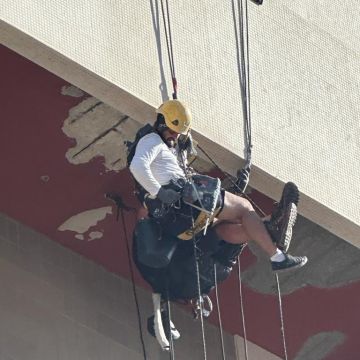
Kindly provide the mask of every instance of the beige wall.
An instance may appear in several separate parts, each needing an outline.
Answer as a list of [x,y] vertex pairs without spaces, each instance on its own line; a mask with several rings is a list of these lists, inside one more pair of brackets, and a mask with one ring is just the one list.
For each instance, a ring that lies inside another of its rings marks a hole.
[[[254,150],[253,160],[255,167],[251,185],[274,198],[278,198],[282,183],[288,180],[296,181],[304,194],[300,209],[301,213],[334,233],[359,246],[360,216],[359,208],[360,148],[359,100],[360,96],[359,26],[360,7],[357,0],[342,1],[338,0],[320,4],[309,0],[298,2],[265,0],[260,8],[249,2],[253,134]],[[19,52],[137,120],[144,122],[153,115],[153,109],[166,97],[165,76],[171,93],[164,37],[156,30],[161,17],[158,1],[112,1],[102,2],[95,0],[62,1],[20,0],[12,3],[3,1],[0,12],[2,43]],[[234,172],[241,163],[239,158],[243,153],[243,133],[231,1],[220,3],[214,0],[200,2],[170,1],[175,58],[180,98],[187,101],[191,107],[195,118],[194,130],[227,149],[221,152],[211,142],[206,145],[227,171]]]

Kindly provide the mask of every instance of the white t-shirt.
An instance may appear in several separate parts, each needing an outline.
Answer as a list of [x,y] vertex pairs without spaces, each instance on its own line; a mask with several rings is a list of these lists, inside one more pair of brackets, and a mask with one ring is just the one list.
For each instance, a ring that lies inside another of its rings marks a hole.
[[129,168],[135,178],[150,195],[156,196],[162,185],[167,185],[172,180],[180,178],[185,178],[185,174],[183,170],[179,165],[178,152],[177,148],[170,149],[163,141],[157,133],[150,133],[140,139],[136,147],[136,151]]

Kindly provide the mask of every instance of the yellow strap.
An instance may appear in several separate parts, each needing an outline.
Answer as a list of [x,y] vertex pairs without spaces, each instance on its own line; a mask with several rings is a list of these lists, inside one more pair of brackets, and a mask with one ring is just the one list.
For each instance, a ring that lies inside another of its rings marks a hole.
[[[203,211],[201,211],[196,220],[193,227],[185,231],[177,236],[179,239],[184,240],[191,240],[195,234],[199,233],[202,229],[203,230],[206,225],[208,217],[207,213]],[[213,215],[212,215],[209,220],[210,224],[218,214],[220,212],[220,208],[219,208],[214,211]]]

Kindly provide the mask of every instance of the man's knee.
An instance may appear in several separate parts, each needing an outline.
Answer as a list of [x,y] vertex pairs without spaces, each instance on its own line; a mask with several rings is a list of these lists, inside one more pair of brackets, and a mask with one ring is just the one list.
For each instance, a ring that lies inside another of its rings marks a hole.
[[242,201],[243,199],[243,203],[242,205],[248,213],[249,212],[254,211],[254,209],[252,205],[249,200],[248,200],[244,198],[239,197]]
[[252,211],[253,207],[249,200],[243,197],[227,192],[225,192],[224,201],[224,205],[230,207],[234,207],[238,208],[242,210]]
[[241,219],[245,215],[250,212],[254,212],[254,209],[250,202],[246,199],[228,192],[225,192],[224,199],[224,204],[223,209],[219,215],[219,219],[224,220],[228,220]]

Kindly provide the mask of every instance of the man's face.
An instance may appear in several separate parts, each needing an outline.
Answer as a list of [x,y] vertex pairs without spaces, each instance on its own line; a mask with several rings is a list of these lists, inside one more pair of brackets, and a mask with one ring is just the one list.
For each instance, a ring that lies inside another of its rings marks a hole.
[[180,134],[168,128],[163,132],[163,138],[169,147],[174,147],[177,141]]

